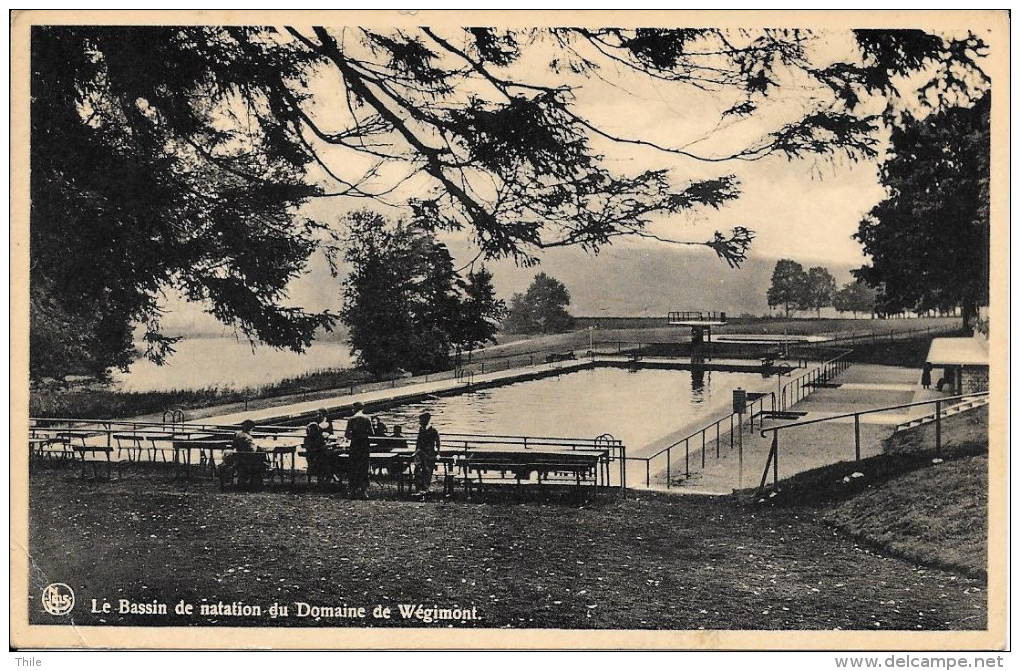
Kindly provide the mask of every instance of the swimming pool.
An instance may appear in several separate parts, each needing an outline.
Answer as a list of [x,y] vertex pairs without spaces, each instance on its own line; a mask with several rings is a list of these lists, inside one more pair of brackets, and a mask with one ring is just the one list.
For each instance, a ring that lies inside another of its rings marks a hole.
[[608,433],[623,441],[631,454],[639,453],[641,447],[692,423],[707,423],[730,411],[733,388],[755,389],[770,384],[756,373],[638,369],[597,367],[451,396],[430,398],[375,413],[390,427],[402,425],[405,434],[415,435],[418,415],[426,410],[433,415],[433,424],[442,433],[473,433],[591,438]]

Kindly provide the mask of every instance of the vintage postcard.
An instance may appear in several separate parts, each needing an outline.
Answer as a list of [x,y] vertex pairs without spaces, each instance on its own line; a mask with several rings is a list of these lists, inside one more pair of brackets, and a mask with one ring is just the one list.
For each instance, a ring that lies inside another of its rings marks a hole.
[[11,645],[13,649],[667,649],[1000,650],[1007,644],[1008,12],[25,11],[12,13]]

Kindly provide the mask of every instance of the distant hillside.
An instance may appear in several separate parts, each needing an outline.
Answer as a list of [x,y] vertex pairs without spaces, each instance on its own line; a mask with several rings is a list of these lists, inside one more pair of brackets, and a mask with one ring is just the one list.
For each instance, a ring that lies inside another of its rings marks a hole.
[[[485,263],[494,274],[493,280],[499,296],[507,301],[514,293],[525,291],[535,274],[543,271],[563,282],[571,293],[570,313],[578,316],[661,317],[671,310],[696,309],[724,311],[733,316],[747,313],[758,315],[767,313],[766,295],[776,258],[752,257],[738,269],[732,269],[710,250],[699,248],[621,243],[604,249],[597,257],[575,248],[552,249],[543,255],[541,264],[533,268],[520,268],[508,260]],[[314,255],[305,274],[291,285],[290,303],[311,310],[338,310],[341,302],[340,280],[331,276],[324,258]],[[221,325],[198,305],[171,300],[163,325],[169,335],[204,336],[234,335],[233,329]],[[840,285],[850,281],[850,266],[802,258],[791,252],[789,256],[807,268],[816,264],[827,267]],[[446,240],[459,265],[468,264],[478,251],[465,242]],[[323,340],[342,340],[347,335],[342,327],[332,334],[323,334]],[[832,312],[823,310],[822,316],[832,316]]]
[[[579,250],[557,250],[544,256],[538,268],[518,268],[508,261],[487,264],[494,274],[494,283],[500,295],[506,299],[515,292],[524,291],[536,273],[542,271],[562,281],[571,293],[570,312],[575,315],[632,317],[665,315],[669,310],[698,309],[724,311],[731,315],[767,313],[766,292],[769,286],[776,258],[751,257],[738,269],[732,269],[709,250],[668,247],[637,248],[621,246],[605,250],[597,256],[590,256]],[[789,255],[807,268],[816,265],[827,267],[840,286],[850,280],[850,266],[797,258],[796,253]]]

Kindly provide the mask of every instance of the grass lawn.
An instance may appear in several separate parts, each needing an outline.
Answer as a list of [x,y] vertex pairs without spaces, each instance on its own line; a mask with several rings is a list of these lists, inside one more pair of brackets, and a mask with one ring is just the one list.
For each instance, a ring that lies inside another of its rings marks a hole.
[[763,500],[767,506],[820,511],[819,520],[872,547],[926,565],[946,568],[982,578],[987,575],[988,411],[987,407],[943,419],[943,449],[939,455],[934,454],[934,424],[895,434],[885,441],[883,454],[857,462],[843,462],[801,473],[780,482],[779,491]]
[[851,535],[903,557],[928,564],[962,569],[973,575],[986,575],[987,549],[987,507],[988,461],[986,454],[934,464],[899,477],[889,486],[868,489],[859,495],[828,510],[823,517],[826,522]]
[[[451,622],[294,617],[296,601],[327,607],[420,604],[477,609],[480,620],[452,624],[463,627],[710,629],[823,629],[906,630],[983,629],[986,625],[985,580],[921,565],[873,550],[817,520],[817,509],[759,506],[731,498],[640,493],[621,499],[608,497],[587,506],[535,501],[518,504],[454,500],[420,503],[387,498],[355,502],[317,491],[220,492],[210,480],[175,481],[159,473],[134,474],[110,483],[83,482],[68,470],[42,470],[32,473],[30,487],[30,620],[36,623],[66,623],[66,619],[47,616],[38,605],[42,587],[64,581],[76,591],[75,624],[248,626],[267,624],[267,618],[174,615],[172,606],[182,599],[195,604],[240,601],[267,609],[274,601],[291,606],[291,617],[272,622],[281,626],[451,626]],[[169,615],[117,614],[118,599],[169,604]],[[92,600],[112,602],[114,613],[90,613]]]

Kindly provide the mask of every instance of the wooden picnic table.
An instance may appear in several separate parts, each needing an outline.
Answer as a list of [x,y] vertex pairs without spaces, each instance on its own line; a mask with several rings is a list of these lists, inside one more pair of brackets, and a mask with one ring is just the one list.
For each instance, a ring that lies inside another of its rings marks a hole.
[[[574,484],[580,494],[582,485],[592,485],[596,496],[601,483],[608,484],[608,451],[588,449],[567,450],[482,448],[468,451],[464,454],[452,457],[454,470],[460,470],[465,490],[470,494],[471,487],[476,484],[480,490],[488,483],[513,481],[519,490],[523,482],[528,481],[535,475],[535,484],[557,483]],[[498,478],[485,477],[498,472]]]
[[[114,438],[118,440],[119,448],[122,440],[134,444],[128,448],[130,458],[132,448],[137,450],[138,460],[141,456],[142,443],[148,441],[150,445],[151,457],[150,461],[155,462],[157,454],[163,455],[163,462],[167,461],[166,456],[167,448],[161,448],[159,443],[169,443],[169,451],[173,452],[175,465],[178,460],[178,449],[175,445],[179,442],[208,440],[213,438],[214,434],[206,432],[174,432],[158,431],[160,432],[134,433],[128,433],[114,434]],[[190,453],[188,457],[190,464]]]
[[[29,436],[28,442],[30,453],[30,458],[38,458],[57,457],[65,459],[75,455],[69,448],[69,444],[64,439],[54,436],[45,437],[41,436]],[[54,451],[46,449],[54,445],[59,445],[61,449]]]
[[[296,462],[297,446],[293,445],[278,446],[270,450],[260,449],[253,452],[232,452],[236,467],[220,471],[220,485],[222,489],[229,482],[233,482],[236,477],[238,486],[244,484],[248,485],[257,484],[252,482],[244,482],[246,472],[248,476],[254,473],[258,474],[258,484],[262,484],[263,473],[268,472],[271,481],[278,475],[282,484],[288,470],[286,457],[290,456],[290,465],[289,472],[292,485],[296,483]],[[230,449],[229,443],[222,449]]]
[[[93,471],[93,478],[99,479],[99,464],[105,464],[107,480],[112,477],[112,471],[113,463],[111,454],[114,448],[104,445],[89,445],[83,442],[82,445],[76,445],[72,446],[74,454],[80,457],[81,469],[81,475],[84,479],[90,465]],[[105,456],[105,460],[89,460],[86,455],[98,453]]]
[[92,429],[63,429],[55,431],[55,435],[61,438],[65,438],[69,442],[74,439],[81,440],[83,445],[85,444],[85,440],[89,438],[106,434],[106,432],[104,431]]

